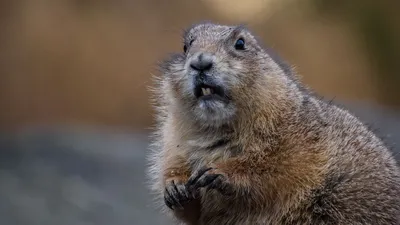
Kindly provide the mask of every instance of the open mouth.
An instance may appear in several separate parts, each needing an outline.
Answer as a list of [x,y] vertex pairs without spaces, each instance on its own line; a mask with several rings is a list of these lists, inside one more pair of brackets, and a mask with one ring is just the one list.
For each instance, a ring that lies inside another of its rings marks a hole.
[[196,85],[195,90],[195,94],[196,98],[205,100],[208,99],[221,99],[221,100],[225,99],[225,97],[224,92],[222,88],[218,86],[213,86],[202,83],[203,84],[200,84]]

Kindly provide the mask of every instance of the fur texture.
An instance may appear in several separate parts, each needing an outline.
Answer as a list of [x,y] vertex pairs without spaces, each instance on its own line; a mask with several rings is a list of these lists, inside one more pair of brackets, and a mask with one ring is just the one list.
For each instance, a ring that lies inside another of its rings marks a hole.
[[[184,33],[185,52],[174,55],[161,66],[162,75],[158,78],[154,96],[157,113],[157,126],[153,138],[148,171],[152,190],[161,209],[182,224],[203,225],[330,224],[375,224],[399,224],[400,208],[400,172],[392,155],[379,138],[355,117],[347,111],[332,104],[328,104],[315,97],[300,83],[292,70],[270,52],[261,47],[257,39],[244,26],[228,26],[205,23],[194,25]],[[195,96],[195,77],[199,74],[189,66],[200,53],[212,54],[213,67],[206,73],[210,82],[222,87],[224,100],[203,101]],[[238,39],[244,40],[244,49],[236,48]]]

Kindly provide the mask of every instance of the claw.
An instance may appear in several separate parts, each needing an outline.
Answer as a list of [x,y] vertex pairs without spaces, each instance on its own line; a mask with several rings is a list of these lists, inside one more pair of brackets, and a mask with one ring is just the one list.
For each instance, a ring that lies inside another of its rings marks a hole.
[[169,207],[171,209],[173,209],[173,206],[175,202],[174,199],[173,199],[168,191],[167,187],[165,190],[164,199],[164,201],[168,208]]
[[173,210],[178,208],[179,209],[183,210],[184,208],[184,204],[190,201],[192,199],[190,199],[188,191],[185,186],[181,184],[177,185],[176,186],[175,181],[172,180],[167,186],[165,189],[164,196],[164,200],[167,207]]
[[224,177],[223,174],[205,173],[208,171],[214,168],[208,167],[210,168],[208,168],[205,167],[200,169],[191,176],[188,181],[186,185],[186,187],[190,190],[197,190],[192,192],[192,194],[199,190],[199,188],[207,188],[208,190],[213,189],[217,190],[221,193],[225,195],[231,195],[233,192],[232,187],[226,182]]
[[233,195],[234,191],[233,191],[231,186],[224,184],[223,180],[221,179],[217,179],[209,185],[206,187],[209,189],[214,189],[218,190],[221,194],[228,196],[229,196]]
[[[178,190],[177,184],[176,186],[173,180],[172,183],[176,196],[180,196],[180,200],[183,200],[181,201],[186,202],[188,199],[188,195],[187,197],[186,191],[182,190],[182,188],[179,188]],[[177,201],[178,203],[179,205],[179,201]]]
[[199,188],[207,186],[211,184],[212,184],[213,181],[220,176],[222,175],[219,174],[210,174],[206,175],[199,179],[197,183],[193,186],[196,188]]
[[190,177],[187,183],[187,186],[190,186],[197,182],[197,181],[203,174],[212,169],[214,169],[210,167],[208,168],[203,168],[199,170],[194,174]]

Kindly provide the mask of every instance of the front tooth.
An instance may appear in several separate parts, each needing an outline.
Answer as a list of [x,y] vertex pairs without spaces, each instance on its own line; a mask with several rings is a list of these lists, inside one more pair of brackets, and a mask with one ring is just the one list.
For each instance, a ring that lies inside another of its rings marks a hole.
[[209,88],[202,88],[202,93],[204,96],[209,95],[213,94],[212,93],[212,90]]
[[204,88],[202,88],[202,93],[203,95],[207,95],[206,92],[207,94],[207,90]]

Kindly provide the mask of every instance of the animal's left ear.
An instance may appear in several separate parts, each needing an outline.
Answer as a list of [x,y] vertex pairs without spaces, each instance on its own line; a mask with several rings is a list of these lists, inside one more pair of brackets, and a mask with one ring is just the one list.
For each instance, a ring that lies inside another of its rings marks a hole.
[[248,29],[244,28],[242,31],[242,35],[246,38],[246,42],[250,45],[251,45],[252,48],[258,50],[256,51],[261,51],[263,49],[261,45],[260,39],[252,34]]
[[245,31],[245,27],[243,26],[236,26],[232,31],[229,38],[232,39],[234,39],[236,42],[236,39],[240,38],[240,36],[243,36],[243,31]]

